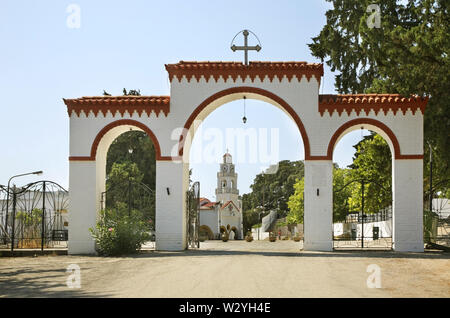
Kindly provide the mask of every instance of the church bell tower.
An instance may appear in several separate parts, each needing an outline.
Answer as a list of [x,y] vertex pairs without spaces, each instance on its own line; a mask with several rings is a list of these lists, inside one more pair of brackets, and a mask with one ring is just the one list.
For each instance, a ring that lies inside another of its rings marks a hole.
[[232,162],[232,157],[228,152],[223,155],[223,163],[220,164],[220,170],[217,174],[217,187],[215,192],[216,194],[216,201],[220,202],[223,204],[229,201],[233,201],[236,205],[238,202],[239,191],[237,188],[237,174],[235,171],[235,166]]

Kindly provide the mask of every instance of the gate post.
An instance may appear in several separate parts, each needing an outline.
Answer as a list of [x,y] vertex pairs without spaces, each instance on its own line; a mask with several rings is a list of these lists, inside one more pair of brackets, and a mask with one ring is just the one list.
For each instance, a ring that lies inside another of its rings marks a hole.
[[69,161],[69,231],[68,254],[95,254],[95,242],[90,233],[88,228],[95,228],[97,216],[97,212],[100,208],[100,197],[101,189],[97,182],[97,172],[96,161]]
[[17,195],[16,191],[16,187],[17,186],[13,185],[13,206],[12,215],[13,219],[12,222],[12,226],[11,245],[11,253],[15,252],[14,251],[15,235],[15,227],[16,213]]
[[332,160],[304,160],[305,174],[304,197],[304,251],[332,251],[333,247],[332,234],[332,225],[333,203],[332,199],[333,189],[333,167]]
[[186,205],[185,201],[188,182],[186,178],[186,170],[188,175],[188,168],[186,164],[169,160],[156,160],[156,190],[155,201],[156,215],[156,250],[166,250],[173,251],[184,250],[186,247]]
[[393,248],[395,251],[408,252],[424,252],[423,231],[423,159],[393,160],[392,176],[393,190]]
[[46,183],[47,182],[43,181],[43,185],[42,208],[42,215],[41,234],[41,251],[45,250],[44,249],[45,237],[45,209],[46,191]]

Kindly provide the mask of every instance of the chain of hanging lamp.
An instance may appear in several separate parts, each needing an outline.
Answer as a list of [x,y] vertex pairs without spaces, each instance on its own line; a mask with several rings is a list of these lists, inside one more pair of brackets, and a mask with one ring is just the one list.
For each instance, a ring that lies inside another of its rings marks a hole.
[[245,124],[247,120],[246,115],[246,96],[243,96],[244,104],[244,115],[242,119],[244,124]]

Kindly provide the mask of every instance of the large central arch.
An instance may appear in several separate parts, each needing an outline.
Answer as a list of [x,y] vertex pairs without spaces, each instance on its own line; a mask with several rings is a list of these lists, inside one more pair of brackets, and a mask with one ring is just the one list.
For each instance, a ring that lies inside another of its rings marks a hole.
[[296,112],[284,99],[273,93],[267,90],[255,87],[245,86],[239,86],[226,89],[216,93],[207,98],[199,105],[195,109],[184,124],[184,133],[180,136],[179,145],[179,156],[184,156],[185,142],[194,135],[197,127],[193,124],[195,120],[203,120],[213,111],[219,107],[234,100],[242,99],[244,96],[269,103],[284,111],[296,124],[303,140],[305,157],[306,160],[310,159],[310,147],[308,135],[304,126],[300,118]]

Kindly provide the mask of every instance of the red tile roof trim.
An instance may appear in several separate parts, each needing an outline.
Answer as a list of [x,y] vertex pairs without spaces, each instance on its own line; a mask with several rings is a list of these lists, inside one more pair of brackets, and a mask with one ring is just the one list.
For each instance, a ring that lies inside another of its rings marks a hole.
[[428,97],[412,96],[408,98],[402,96],[398,94],[347,94],[343,95],[319,95],[319,111],[322,117],[325,111],[327,111],[332,115],[336,110],[340,117],[344,110],[349,116],[352,111],[354,111],[359,115],[363,110],[367,116],[372,109],[377,116],[381,110],[386,115],[390,109],[392,110],[395,116],[400,109],[405,116],[407,110],[410,109],[414,115],[418,109],[423,113],[424,113],[428,101]]
[[280,82],[285,76],[290,82],[294,76],[300,81],[304,75],[309,82],[313,75],[319,83],[323,74],[323,64],[318,63],[296,62],[264,62],[256,61],[250,62],[248,67],[241,62],[193,62],[181,61],[176,64],[165,64],[171,82],[176,77],[180,83],[184,75],[189,83],[194,78],[199,82],[203,75],[207,83],[212,78],[217,82],[221,76],[226,82],[230,77],[235,83],[239,76],[244,81],[248,76],[253,83],[257,76],[262,82],[267,76],[271,82],[276,76]]
[[79,117],[82,111],[87,115],[92,112],[96,118],[100,111],[105,117],[109,110],[114,118],[118,111],[123,118],[124,113],[127,112],[131,114],[137,112],[140,118],[144,112],[149,116],[153,111],[157,116],[162,112],[167,116],[170,111],[170,96],[100,96],[96,97],[85,97],[74,99],[62,99],[67,106],[69,117],[74,113]]
[[233,201],[227,201],[221,208],[221,210],[225,209],[229,204],[232,204],[235,208],[236,210],[240,211],[240,209],[235,205]]

